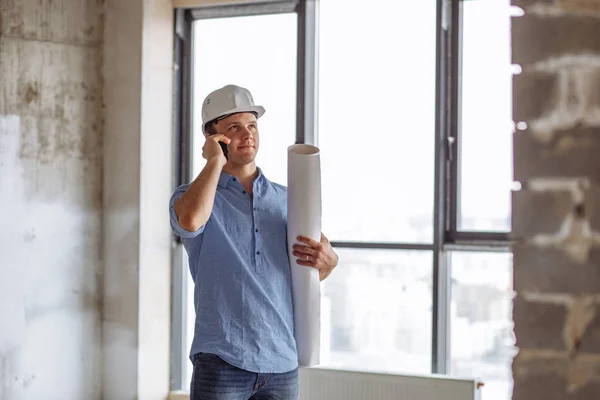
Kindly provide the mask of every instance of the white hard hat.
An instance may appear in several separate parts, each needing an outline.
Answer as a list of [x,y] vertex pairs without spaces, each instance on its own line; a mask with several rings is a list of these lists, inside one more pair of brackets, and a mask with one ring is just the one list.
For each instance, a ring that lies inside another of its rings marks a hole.
[[210,93],[205,99],[202,106],[202,129],[204,134],[207,123],[219,118],[235,113],[246,112],[250,112],[255,113],[258,120],[265,112],[265,108],[255,105],[252,95],[247,89],[234,85],[227,85]]

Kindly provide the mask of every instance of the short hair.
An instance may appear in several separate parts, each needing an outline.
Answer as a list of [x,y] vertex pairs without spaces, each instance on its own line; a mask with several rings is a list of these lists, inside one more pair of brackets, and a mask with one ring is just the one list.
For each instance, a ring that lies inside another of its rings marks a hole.
[[212,120],[205,124],[205,132],[210,135],[213,135],[217,133],[216,126],[216,125],[218,122],[218,120]]

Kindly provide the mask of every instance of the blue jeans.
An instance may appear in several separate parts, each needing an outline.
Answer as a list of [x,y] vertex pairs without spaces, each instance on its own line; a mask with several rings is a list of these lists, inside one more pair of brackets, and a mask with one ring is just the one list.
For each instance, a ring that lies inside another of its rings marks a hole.
[[224,361],[216,355],[204,353],[195,355],[192,380],[190,391],[190,400],[297,400],[299,396],[298,370],[282,373],[266,374],[250,372],[233,366]]

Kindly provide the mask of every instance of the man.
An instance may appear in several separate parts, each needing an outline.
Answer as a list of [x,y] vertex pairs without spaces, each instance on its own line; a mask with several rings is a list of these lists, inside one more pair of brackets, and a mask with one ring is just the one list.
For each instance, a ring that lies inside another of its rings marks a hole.
[[[170,218],[173,231],[181,237],[189,258],[190,272],[195,283],[194,296],[196,317],[194,338],[190,354],[194,367],[191,385],[191,399],[232,400],[265,399],[296,400],[298,396],[298,360],[294,335],[290,268],[287,247],[287,191],[285,187],[269,181],[254,162],[260,143],[257,121],[265,112],[264,108],[255,104],[249,91],[238,86],[228,85],[209,94],[202,104],[202,118],[205,141],[202,154],[206,161],[205,167],[193,182],[177,188],[170,201]],[[337,265],[338,257],[323,234],[319,242],[301,236],[293,247],[293,254],[299,258],[298,264],[319,269],[320,279],[325,279]],[[227,157],[222,149],[221,143],[225,144]]]

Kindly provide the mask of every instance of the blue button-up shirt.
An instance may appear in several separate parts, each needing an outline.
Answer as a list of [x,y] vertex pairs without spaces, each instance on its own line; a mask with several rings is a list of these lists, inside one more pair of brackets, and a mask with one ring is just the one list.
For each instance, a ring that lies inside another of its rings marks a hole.
[[194,298],[196,316],[194,336],[190,357],[200,352],[216,354],[230,364],[249,371],[263,373],[278,373],[290,371],[298,366],[296,344],[293,334],[293,316],[291,286],[291,274],[287,248],[287,188],[270,181],[260,171],[253,184],[253,198],[248,194],[236,178],[222,171],[218,184],[212,213],[207,223],[194,233],[180,227],[173,203],[188,189],[189,185],[182,185],[176,189],[170,201],[170,220],[173,231],[181,237],[189,258],[189,268],[195,285]]

